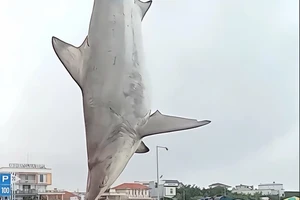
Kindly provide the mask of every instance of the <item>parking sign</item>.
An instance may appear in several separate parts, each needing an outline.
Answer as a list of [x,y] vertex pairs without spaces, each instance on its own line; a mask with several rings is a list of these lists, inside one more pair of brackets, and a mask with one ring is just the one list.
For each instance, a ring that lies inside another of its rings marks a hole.
[[8,174],[0,174],[0,197],[3,196],[1,197],[6,197],[11,195],[11,174],[7,173]]

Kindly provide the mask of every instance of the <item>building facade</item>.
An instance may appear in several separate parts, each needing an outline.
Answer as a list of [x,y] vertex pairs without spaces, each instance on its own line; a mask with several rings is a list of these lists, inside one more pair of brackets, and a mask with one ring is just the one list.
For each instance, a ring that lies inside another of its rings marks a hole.
[[151,198],[157,198],[158,190],[159,192],[159,196],[162,197],[172,198],[176,196],[177,192],[177,189],[183,186],[183,184],[177,180],[162,180],[160,184],[159,184],[157,189],[157,186],[156,181],[135,181],[135,183],[138,183],[143,184],[143,185],[148,187],[149,189],[149,193]]
[[259,193],[264,196],[273,195],[280,195],[280,197],[284,197],[285,196],[285,192],[283,186],[283,184],[272,182],[274,183],[266,184],[260,184],[257,189],[254,189],[254,187],[241,184],[236,186],[232,190],[233,193],[248,194],[255,195],[253,194]]
[[225,184],[219,183],[214,183],[208,186],[210,188],[214,188],[219,187],[228,189],[232,187],[230,186]]
[[138,183],[124,183],[112,188],[104,193],[101,197],[105,199],[114,200],[152,200],[152,199],[149,194],[149,189],[148,187]]
[[255,189],[254,190],[254,186],[250,186],[241,184],[236,186],[232,189],[232,193],[244,194],[248,194],[253,195],[260,192],[259,190]]
[[278,183],[272,182],[274,183],[264,184],[260,184],[258,185],[258,189],[262,194],[263,195],[281,195],[279,196],[284,197],[285,193],[283,185],[284,184]]
[[183,184],[177,180],[162,180],[163,190],[163,197],[171,198],[175,197],[177,193],[177,189],[184,186],[183,185]]
[[0,173],[14,173],[18,179],[13,185],[12,188],[15,199],[23,199],[23,197],[39,198],[38,194],[41,193],[46,192],[49,185],[52,185],[52,171],[50,168],[46,168],[46,166],[42,164],[28,164],[14,163],[10,163],[8,167],[1,167],[0,169]]

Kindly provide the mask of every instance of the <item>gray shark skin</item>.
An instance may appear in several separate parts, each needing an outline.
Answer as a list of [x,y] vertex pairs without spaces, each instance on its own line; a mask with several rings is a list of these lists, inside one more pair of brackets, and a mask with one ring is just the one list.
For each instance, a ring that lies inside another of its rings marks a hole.
[[96,200],[112,185],[122,172],[134,153],[145,153],[150,150],[141,140],[147,136],[195,128],[209,124],[209,120],[198,121],[193,119],[164,115],[157,111],[151,114],[147,78],[145,70],[141,29],[142,20],[151,5],[152,1],[144,2],[137,0],[94,0],[93,9],[90,22],[88,34],[83,43],[78,48],[52,36],[52,43],[55,53],[71,76],[78,85],[82,92],[88,163],[88,171],[86,200]]

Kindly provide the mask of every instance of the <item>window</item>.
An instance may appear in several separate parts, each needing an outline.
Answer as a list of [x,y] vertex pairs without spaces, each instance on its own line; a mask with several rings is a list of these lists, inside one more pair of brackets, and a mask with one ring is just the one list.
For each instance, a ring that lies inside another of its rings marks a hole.
[[40,177],[40,181],[39,182],[43,183],[44,181],[44,177],[41,173]]
[[174,194],[173,188],[170,188],[170,194]]
[[35,180],[35,175],[28,175],[28,180],[33,181]]
[[30,185],[23,185],[23,189],[24,191],[28,191],[30,189]]

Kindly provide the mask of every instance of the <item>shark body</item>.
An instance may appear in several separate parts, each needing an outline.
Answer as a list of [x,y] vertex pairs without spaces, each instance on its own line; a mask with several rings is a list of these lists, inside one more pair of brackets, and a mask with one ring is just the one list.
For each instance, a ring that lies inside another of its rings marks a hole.
[[88,34],[83,43],[78,48],[52,36],[52,44],[56,54],[66,69],[82,91],[85,125],[88,162],[88,171],[86,200],[96,200],[114,183],[121,173],[134,153],[147,153],[149,149],[142,140],[146,136],[189,129],[199,127],[210,123],[209,120],[198,121],[193,119],[164,115],[157,111],[151,114],[149,88],[145,71],[141,26],[143,18],[151,5],[152,1],[144,2],[137,0],[94,0],[93,9]]

